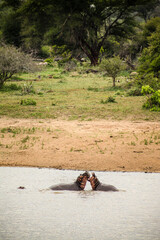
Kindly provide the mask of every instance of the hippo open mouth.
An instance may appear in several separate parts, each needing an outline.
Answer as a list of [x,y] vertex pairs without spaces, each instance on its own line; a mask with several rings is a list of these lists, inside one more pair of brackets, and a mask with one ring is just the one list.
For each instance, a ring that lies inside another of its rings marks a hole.
[[78,191],[84,190],[85,187],[88,179],[89,179],[90,175],[87,171],[85,172],[84,173],[79,175],[74,183],[66,184],[61,184],[53,186],[50,187],[51,190],[63,190]]
[[98,179],[95,174],[96,173],[92,173],[92,177],[91,177],[87,180],[90,182],[92,189],[92,190],[99,191],[117,191],[119,190],[115,187],[111,185],[102,184]]

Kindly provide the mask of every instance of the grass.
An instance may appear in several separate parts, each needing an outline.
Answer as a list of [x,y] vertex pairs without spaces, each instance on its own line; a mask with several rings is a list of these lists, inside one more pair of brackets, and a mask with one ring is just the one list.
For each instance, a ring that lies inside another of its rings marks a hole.
[[[126,119],[131,120],[142,120],[159,121],[160,117],[160,113],[150,111],[142,108],[142,106],[145,101],[145,97],[141,96],[127,96],[125,88],[123,87],[126,81],[126,76],[121,76],[120,82],[117,82],[115,88],[112,87],[112,79],[108,77],[104,77],[101,73],[96,74],[90,73],[88,74],[84,73],[75,75],[76,77],[72,76],[72,72],[64,72],[63,69],[47,67],[42,72],[34,74],[22,74],[17,76],[5,84],[5,88],[0,91],[0,116],[4,116],[16,118],[35,118],[44,119],[49,118],[54,119],[58,118],[70,120],[86,120],[90,121],[96,119],[105,119],[122,120]],[[32,82],[34,91],[29,94],[23,95],[21,90],[25,83],[30,81]],[[102,99],[104,100],[112,97],[116,95],[116,105],[109,102],[106,104],[102,104]],[[20,104],[23,103],[28,103],[28,99],[32,99],[32,103],[37,103],[34,105]]]

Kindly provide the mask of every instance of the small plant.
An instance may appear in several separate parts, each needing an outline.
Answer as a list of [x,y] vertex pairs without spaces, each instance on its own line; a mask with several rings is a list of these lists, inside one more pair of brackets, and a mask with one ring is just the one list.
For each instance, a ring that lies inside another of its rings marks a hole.
[[35,106],[36,105],[36,101],[32,99],[25,99],[20,101],[22,102],[20,104],[24,106],[30,105],[34,105]]
[[31,82],[27,82],[23,85],[22,90],[22,95],[26,95],[31,93],[35,93],[34,89],[33,88],[33,83]]
[[52,106],[56,106],[56,103],[52,103]]
[[131,141],[131,145],[134,146],[136,146],[136,143],[133,141]]
[[27,136],[21,140],[22,143],[26,143],[29,139],[29,136]]
[[147,145],[148,145],[148,143],[147,139],[144,139],[144,144]]
[[116,103],[116,101],[114,97],[113,96],[109,96],[105,101],[103,100],[101,100],[102,105],[103,104],[112,103]]

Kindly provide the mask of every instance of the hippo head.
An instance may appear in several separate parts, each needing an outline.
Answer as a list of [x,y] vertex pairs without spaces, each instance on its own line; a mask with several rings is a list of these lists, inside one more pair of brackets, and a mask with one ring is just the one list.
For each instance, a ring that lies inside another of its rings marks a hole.
[[76,181],[76,182],[78,186],[81,190],[84,190],[85,187],[88,179],[89,179],[90,175],[87,171],[85,172],[84,173],[79,175]]
[[100,183],[98,179],[95,174],[96,173],[92,173],[92,177],[91,177],[87,180],[91,182],[90,183],[92,188],[92,190],[96,190],[97,187]]

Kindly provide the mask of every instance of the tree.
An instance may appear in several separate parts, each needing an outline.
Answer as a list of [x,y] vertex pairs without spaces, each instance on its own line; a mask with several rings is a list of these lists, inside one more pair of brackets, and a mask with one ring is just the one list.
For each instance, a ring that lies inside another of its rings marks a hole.
[[16,1],[10,0],[4,0],[0,1],[0,25],[1,37],[3,41],[7,44],[11,44],[15,46],[19,47],[21,43],[21,38],[20,34],[21,28],[21,20],[18,12],[18,8],[19,8],[21,4],[21,0],[14,0]]
[[0,88],[2,88],[3,84],[15,74],[21,72],[33,72],[38,70],[38,69],[37,65],[33,63],[32,58],[28,55],[24,54],[23,52],[16,48],[12,46],[2,46],[4,47],[0,47]]
[[116,78],[119,73],[124,70],[126,66],[125,65],[122,61],[122,60],[117,56],[109,59],[104,59],[100,65],[101,69],[102,69],[107,72],[107,73],[111,78],[112,76],[113,82],[113,87],[117,86],[116,85],[115,82],[116,84]]
[[146,75],[150,73],[153,73],[154,75],[154,77],[160,78],[160,26],[158,26],[156,32],[152,33],[153,34],[149,37],[148,38],[148,42],[149,46],[143,50],[141,57],[139,59],[140,64],[139,69],[139,73],[142,75]]
[[[117,35],[123,37],[133,33],[133,29],[135,25],[135,21],[134,17],[138,14],[135,11],[135,7],[138,5],[143,5],[149,2],[153,2],[155,0],[143,0],[139,1],[127,0],[79,0],[74,1],[72,0],[68,1],[64,0],[49,0],[43,1],[29,0],[24,2],[23,7],[23,12],[25,17],[31,15],[32,26],[39,26],[42,33],[44,30],[44,23],[46,19],[46,15],[48,16],[47,31],[53,34],[54,45],[59,41],[62,45],[65,44],[80,47],[90,60],[92,65],[98,65],[99,55],[102,47],[103,47],[106,40],[110,35]],[[52,14],[50,13],[52,8]],[[51,28],[54,31],[50,31]],[[44,21],[41,20],[44,18]]]
[[159,89],[160,87],[160,26],[157,26],[156,30],[147,38],[147,47],[143,49],[141,56],[139,59],[139,64],[138,69],[139,77],[137,80],[138,85],[140,86],[147,85],[147,84],[155,90]]

